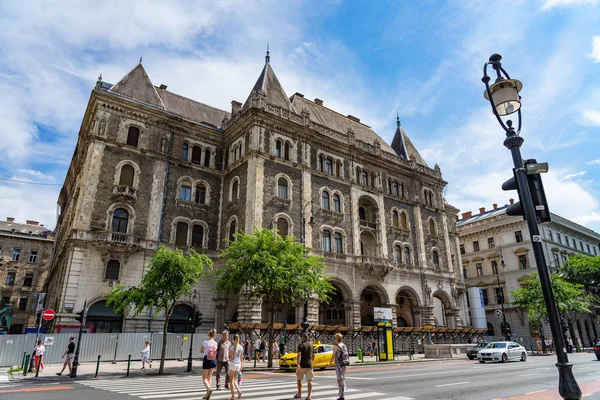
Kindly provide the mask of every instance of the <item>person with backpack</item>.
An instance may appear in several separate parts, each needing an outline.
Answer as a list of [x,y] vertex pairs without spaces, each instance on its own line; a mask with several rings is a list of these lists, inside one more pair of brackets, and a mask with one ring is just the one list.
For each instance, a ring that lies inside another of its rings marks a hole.
[[345,393],[347,390],[345,382],[345,378],[346,368],[350,363],[348,350],[346,346],[342,341],[343,335],[337,332],[335,336],[336,342],[329,364],[330,368],[335,362],[335,367],[338,386],[339,392],[339,396],[337,400],[344,400]]
[[208,334],[208,339],[204,341],[200,349],[203,354],[202,376],[203,382],[206,388],[206,394],[202,399],[209,400],[212,393],[211,384],[211,380],[213,372],[216,367],[217,357],[217,351],[218,345],[214,338],[216,334],[216,330],[212,329]]
[[222,339],[218,342],[217,355],[216,382],[216,389],[220,391],[220,382],[221,372],[224,367],[225,371],[226,378],[225,382],[225,389],[229,389],[229,385],[230,381],[228,370],[229,364],[229,355],[230,351],[231,343],[228,339],[229,333],[226,329],[222,333]]

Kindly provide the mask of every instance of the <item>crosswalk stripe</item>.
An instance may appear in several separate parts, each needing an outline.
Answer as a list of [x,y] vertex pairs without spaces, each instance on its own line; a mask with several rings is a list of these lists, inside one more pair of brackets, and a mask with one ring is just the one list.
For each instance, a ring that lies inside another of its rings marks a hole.
[[[264,397],[262,392],[259,397],[250,397],[250,399],[272,400],[293,399],[296,390],[290,389],[285,392],[276,392],[277,394],[273,396]],[[321,391],[313,389],[311,397],[313,400],[317,400],[323,398],[320,396],[327,396],[327,400],[332,395],[338,395],[339,391],[336,389]],[[211,394],[211,400],[219,400],[221,399],[230,398],[230,393],[219,393],[216,396]],[[368,397],[379,396],[376,398],[381,399],[382,393],[370,392],[366,392],[362,394],[361,398]],[[202,397],[192,397],[190,398],[182,398],[177,400],[202,400]],[[350,389],[345,393],[353,393],[358,392],[358,389]],[[243,395],[241,399],[246,399],[246,393],[242,390]],[[353,398],[357,398],[356,395],[352,395]]]
[[[140,393],[136,393],[137,396],[143,399],[149,399],[164,398],[177,397],[182,395],[179,393],[188,392],[199,391],[199,388],[186,390],[183,391],[178,388],[177,393],[171,394],[164,394],[167,393],[172,393],[173,389],[167,392],[158,393],[149,395],[143,395]],[[240,389],[244,392],[260,391],[265,394],[265,386],[257,386],[255,387],[249,387],[244,388],[240,387]],[[280,392],[280,389],[290,387],[290,383],[287,382],[274,385],[271,385],[267,388],[273,388],[278,390],[271,392],[275,393]],[[213,391],[215,393],[219,392]],[[201,389],[204,390],[204,388]]]

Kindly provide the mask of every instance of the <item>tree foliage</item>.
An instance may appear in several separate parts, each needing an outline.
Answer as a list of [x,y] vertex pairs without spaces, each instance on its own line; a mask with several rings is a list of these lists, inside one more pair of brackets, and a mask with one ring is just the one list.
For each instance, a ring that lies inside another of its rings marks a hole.
[[600,256],[591,257],[581,254],[573,254],[564,263],[560,270],[568,281],[577,284],[583,285],[584,288],[596,298],[596,301],[600,301]]
[[206,255],[196,253],[192,248],[188,254],[184,254],[180,249],[170,250],[160,246],[150,261],[149,269],[142,277],[139,286],[127,287],[119,285],[112,288],[106,295],[108,305],[112,306],[116,313],[121,313],[131,306],[134,317],[138,315],[145,309],[153,307],[163,311],[165,316],[163,331],[163,342],[159,374],[163,373],[169,320],[177,302],[183,297],[190,296],[192,292],[192,288],[204,274],[212,270],[213,263]]
[[[290,303],[295,304],[298,299],[307,299],[311,296],[316,296],[322,301],[327,301],[334,288],[324,274],[324,266],[320,258],[308,254],[305,246],[297,242],[294,237],[290,236],[283,238],[274,230],[264,229],[256,229],[253,234],[240,233],[236,235],[236,240],[223,250],[220,257],[224,260],[224,265],[216,270],[215,285],[217,290],[224,293],[242,293],[250,299],[257,298],[267,302],[270,316],[270,323],[272,327],[275,304]],[[269,352],[269,366],[272,366],[272,352]],[[272,331],[270,331],[270,346],[272,346]]]

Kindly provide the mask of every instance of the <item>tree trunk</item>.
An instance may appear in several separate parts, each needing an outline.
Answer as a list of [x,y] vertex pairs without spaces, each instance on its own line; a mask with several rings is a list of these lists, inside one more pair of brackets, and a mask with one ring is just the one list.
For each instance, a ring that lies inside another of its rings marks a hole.
[[161,353],[161,359],[158,374],[161,375],[164,373],[164,364],[166,356],[167,336],[168,329],[168,325],[170,320],[170,317],[174,308],[174,302],[173,306],[166,310],[165,316],[165,320],[163,330],[162,346]]
[[267,348],[266,348],[268,356],[268,362],[267,366],[268,368],[272,368],[273,364],[273,331],[274,317],[274,313],[275,309],[273,300],[270,302],[269,317],[269,329],[268,327],[269,332],[268,337],[269,335],[269,339]]

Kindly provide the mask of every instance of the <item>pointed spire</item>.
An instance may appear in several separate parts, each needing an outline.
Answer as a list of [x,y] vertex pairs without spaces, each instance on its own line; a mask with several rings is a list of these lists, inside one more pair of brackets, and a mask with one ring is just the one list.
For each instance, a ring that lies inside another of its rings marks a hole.
[[161,108],[165,108],[162,101],[145,70],[142,64],[138,63],[135,67],[108,91],[148,104]]
[[267,44],[267,49],[265,58],[265,62],[266,64],[270,64],[270,58],[269,45],[269,41]]
[[401,120],[400,122],[399,113],[397,109],[397,128],[400,129],[401,125]]
[[142,56],[140,56],[139,63],[142,63]]
[[406,135],[401,127],[401,124],[398,111],[397,112],[397,129],[393,140],[391,146],[397,155],[401,158],[408,159],[408,154],[404,136]]

